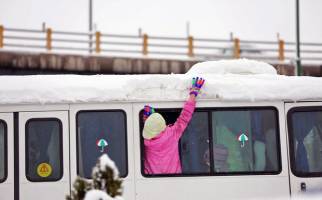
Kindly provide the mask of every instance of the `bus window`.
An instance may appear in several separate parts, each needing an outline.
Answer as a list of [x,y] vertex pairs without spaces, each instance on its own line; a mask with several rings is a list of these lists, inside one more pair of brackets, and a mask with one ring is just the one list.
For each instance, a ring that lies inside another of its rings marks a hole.
[[49,118],[41,118],[37,119],[31,119],[27,121],[26,126],[26,176],[28,180],[36,182],[40,182],[55,181],[59,180],[63,175],[63,169],[62,162],[63,164],[62,147],[62,124],[59,119]]
[[[195,175],[210,174],[210,160],[209,156],[205,156],[205,152],[209,152],[209,131],[208,116],[208,112],[200,112],[196,111],[193,116],[190,122],[184,132],[179,142],[179,154],[181,163],[182,173],[180,174],[187,175]],[[155,111],[162,115],[168,125],[170,126],[175,123],[180,114],[181,110],[177,109],[161,109]],[[141,134],[143,129],[143,125],[142,116],[143,112],[140,113],[141,125]],[[144,159],[144,144],[143,149],[142,156]],[[155,175],[168,175],[166,174],[152,174]],[[144,161],[142,161],[142,166],[144,166]],[[143,138],[142,143],[143,145]],[[141,171],[144,172],[144,170]]]
[[[277,110],[274,108],[257,109],[259,108],[237,108],[233,110],[209,108],[210,109],[197,109],[194,113],[192,118],[181,138],[179,144],[179,150],[182,172],[181,174],[173,174],[176,176],[180,175],[187,176],[201,175],[234,174],[277,174],[281,171],[280,150]],[[175,122],[180,113],[180,109],[161,109],[155,111],[162,115],[169,126]],[[143,137],[141,137],[142,157],[142,174],[149,176],[174,176],[171,174],[144,174],[144,148]],[[141,134],[143,129],[142,111],[141,114]]]
[[78,175],[87,178],[91,178],[92,170],[96,163],[98,158],[104,153],[108,154],[110,158],[114,161],[119,170],[121,178],[127,176],[127,150],[126,127],[126,116],[125,112],[113,110],[111,111],[81,111],[77,113],[77,163],[78,163],[77,167]]
[[290,143],[291,155],[291,165],[292,171],[295,175],[300,177],[321,175],[322,171],[322,111],[295,111],[290,112],[288,123],[289,122]]
[[183,174],[201,174],[210,172],[210,158],[207,154],[209,151],[209,133],[208,112],[195,112],[193,116],[180,141],[180,148],[179,150],[181,159],[182,171]]
[[279,148],[277,117],[275,110],[225,110],[223,111],[216,111],[212,112],[213,142],[213,156],[214,168],[216,173],[236,173],[240,174],[245,173],[278,173],[280,169]]
[[6,165],[7,167],[6,159],[6,155],[7,151],[6,146],[6,124],[2,121],[0,121],[0,182],[1,182],[5,181],[6,177]]

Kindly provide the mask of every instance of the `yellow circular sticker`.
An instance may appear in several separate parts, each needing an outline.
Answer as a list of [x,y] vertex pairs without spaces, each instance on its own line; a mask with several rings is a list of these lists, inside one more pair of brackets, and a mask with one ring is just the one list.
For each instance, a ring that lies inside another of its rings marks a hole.
[[41,177],[45,178],[51,175],[52,173],[52,169],[51,165],[50,165],[47,163],[42,163],[38,165],[37,170],[37,174]]

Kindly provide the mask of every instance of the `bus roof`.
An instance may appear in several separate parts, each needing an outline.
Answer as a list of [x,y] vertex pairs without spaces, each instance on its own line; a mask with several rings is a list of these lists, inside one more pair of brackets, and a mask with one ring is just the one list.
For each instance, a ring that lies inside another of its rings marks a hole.
[[204,71],[202,66],[208,67],[213,65],[214,63],[197,64],[198,70],[194,67],[187,74],[151,75],[93,75],[89,76],[77,75],[43,75],[21,76],[0,76],[0,104],[4,105],[9,104],[44,104],[77,103],[88,102],[95,103],[117,101],[181,101],[186,99],[191,83],[192,77],[199,76],[207,79],[199,99],[212,99],[222,101],[278,101],[282,100],[291,101],[322,100],[322,79],[314,77],[294,77],[278,75],[270,69],[260,70],[253,62],[256,73],[242,71],[238,60],[233,62],[234,66],[224,63],[234,69],[234,73],[222,69],[220,73]]

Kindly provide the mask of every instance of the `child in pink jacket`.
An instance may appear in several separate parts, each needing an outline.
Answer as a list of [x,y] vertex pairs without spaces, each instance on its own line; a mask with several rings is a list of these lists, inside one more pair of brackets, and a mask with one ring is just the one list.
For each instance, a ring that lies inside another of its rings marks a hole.
[[180,115],[176,121],[172,126],[166,126],[166,123],[163,117],[159,113],[155,113],[151,107],[147,106],[145,107],[144,118],[145,122],[143,132],[145,151],[144,168],[145,174],[173,174],[182,172],[178,146],[179,141],[184,131],[191,119],[195,108],[195,100],[201,88],[205,81],[201,78],[199,79],[198,77],[193,79],[192,87],[190,90],[190,94],[189,98],[185,103],[182,111]]

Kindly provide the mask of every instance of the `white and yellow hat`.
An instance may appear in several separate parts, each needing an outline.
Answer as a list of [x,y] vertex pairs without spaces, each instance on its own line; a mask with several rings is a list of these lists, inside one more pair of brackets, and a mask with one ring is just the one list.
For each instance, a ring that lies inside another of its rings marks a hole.
[[164,119],[161,114],[157,113],[153,113],[146,119],[143,130],[143,138],[147,139],[151,139],[155,137],[161,133],[166,127],[166,123]]

